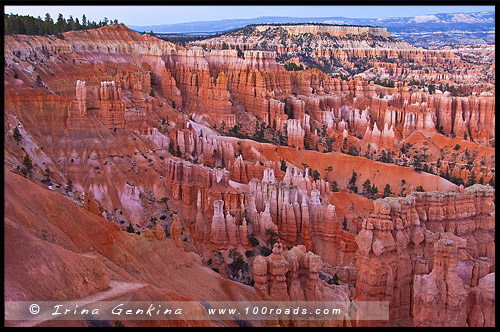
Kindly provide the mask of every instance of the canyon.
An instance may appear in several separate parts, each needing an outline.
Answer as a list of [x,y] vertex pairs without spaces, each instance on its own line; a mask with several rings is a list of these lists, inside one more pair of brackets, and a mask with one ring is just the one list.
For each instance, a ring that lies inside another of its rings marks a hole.
[[[62,33],[63,37],[11,35],[4,38],[5,60],[4,162],[6,222],[6,300],[73,300],[111,290],[118,285],[136,285],[124,292],[134,300],[237,301],[249,300],[388,301],[389,321],[366,320],[363,311],[346,313],[338,320],[312,321],[272,320],[253,323],[257,326],[458,326],[492,326],[494,322],[495,223],[495,119],[494,62],[479,63],[471,50],[425,50],[391,38],[385,28],[328,26],[260,25],[246,27],[227,36],[180,45],[135,32],[119,23],[97,29]],[[241,326],[239,321],[194,321],[186,317],[178,321],[124,321],[125,326]],[[459,83],[471,87],[470,93],[459,95],[410,83],[416,77],[439,83]],[[322,69],[286,70],[284,63],[304,64],[307,56],[311,63],[342,67],[340,76]],[[357,75],[343,75],[360,68],[360,59],[369,59],[374,67]],[[393,87],[371,80],[369,74],[396,80]],[[294,39],[311,38],[306,44],[294,43]],[[63,267],[71,267],[70,282]],[[410,68],[416,64],[431,70]]]

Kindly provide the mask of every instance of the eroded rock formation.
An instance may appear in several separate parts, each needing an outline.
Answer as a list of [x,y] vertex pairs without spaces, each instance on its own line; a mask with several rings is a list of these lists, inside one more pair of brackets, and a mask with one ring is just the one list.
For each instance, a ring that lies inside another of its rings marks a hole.
[[[494,209],[493,201],[494,189],[486,186],[475,185],[466,189],[465,193],[414,193],[404,198],[390,198],[374,201],[375,210],[368,219],[363,221],[363,228],[356,238],[358,248],[357,257],[358,277],[356,283],[356,299],[361,300],[373,299],[390,302],[390,320],[406,319],[413,315],[417,325],[429,319],[431,324],[438,324],[438,320],[445,319],[440,325],[464,326],[468,314],[462,311],[462,304],[466,302],[467,293],[466,288],[477,286],[478,278],[494,271],[494,253],[489,248],[494,245],[494,227],[491,214]],[[448,296],[454,299],[447,306],[446,287],[455,287]],[[433,299],[425,295],[427,291],[438,296]],[[413,288],[414,300],[413,308],[410,300]],[[431,310],[435,320],[426,317]],[[372,324],[360,320],[359,324]],[[417,301],[423,301],[420,308]],[[437,303],[441,309],[436,310]],[[459,317],[456,321],[451,317]]]

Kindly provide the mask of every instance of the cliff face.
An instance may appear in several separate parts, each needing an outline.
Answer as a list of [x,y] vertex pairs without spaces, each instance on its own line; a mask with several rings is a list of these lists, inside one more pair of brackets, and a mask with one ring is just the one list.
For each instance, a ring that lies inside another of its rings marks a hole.
[[[299,25],[280,25],[279,28],[285,30],[289,35],[305,34],[307,33],[315,35],[322,34],[328,34],[332,36],[346,37],[349,35],[360,35],[367,34],[373,36],[379,36],[387,38],[391,35],[386,28],[379,27],[357,26],[343,26],[321,25],[313,25],[301,24]],[[255,31],[261,32],[261,33],[270,29],[275,29],[275,26],[269,25],[255,25]]]
[[252,25],[223,35],[223,36],[196,42],[199,45],[208,45],[213,48],[221,48],[223,42],[231,49],[238,47],[242,50],[257,49],[263,49],[276,52],[278,56],[286,57],[290,54],[311,57],[317,64],[330,66],[339,61],[348,67],[353,67],[357,58],[400,58],[405,60],[420,63],[439,64],[448,63],[453,64],[459,61],[452,51],[427,50],[422,48],[417,48],[407,43],[393,39],[385,28],[375,27],[351,26],[307,25],[308,24],[290,25]]
[[[356,238],[358,275],[355,298],[359,300],[375,299],[390,301],[390,320],[397,320],[413,317],[415,326],[464,326],[467,315],[464,304],[466,300],[468,287],[477,287],[480,278],[495,270],[494,241],[494,226],[491,214],[494,210],[493,199],[494,192],[492,188],[479,185],[474,185],[461,194],[425,193],[416,193],[404,198],[389,198],[375,201],[375,210],[363,224],[363,229]],[[370,322],[357,321],[361,324],[370,324]]]

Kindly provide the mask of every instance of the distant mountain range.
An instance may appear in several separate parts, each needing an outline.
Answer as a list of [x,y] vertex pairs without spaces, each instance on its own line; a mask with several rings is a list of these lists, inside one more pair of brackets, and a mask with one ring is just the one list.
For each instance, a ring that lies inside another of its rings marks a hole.
[[213,21],[206,21],[172,24],[145,26],[129,26],[132,30],[167,34],[202,35],[209,33],[223,32],[243,27],[252,24],[283,23],[318,23],[348,25],[365,25],[386,27],[393,37],[406,41],[414,45],[427,47],[457,44],[491,44],[495,42],[495,11],[466,13],[446,13],[408,17],[386,18],[361,18],[327,17],[316,18],[306,17],[261,17],[250,19],[232,19]]

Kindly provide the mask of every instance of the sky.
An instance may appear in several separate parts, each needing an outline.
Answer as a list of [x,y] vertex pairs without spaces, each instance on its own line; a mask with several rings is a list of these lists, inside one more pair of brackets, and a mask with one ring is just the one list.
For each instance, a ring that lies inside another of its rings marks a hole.
[[5,6],[4,12],[8,14],[30,15],[35,17],[39,16],[43,19],[47,11],[55,21],[60,12],[66,19],[70,15],[81,20],[82,15],[86,13],[87,19],[98,22],[106,17],[112,20],[116,19],[121,23],[128,25],[152,25],[171,24],[188,22],[230,19],[253,18],[264,16],[317,17],[377,18],[386,17],[406,17],[442,13],[495,11],[495,6],[62,6],[32,5],[30,6]]

